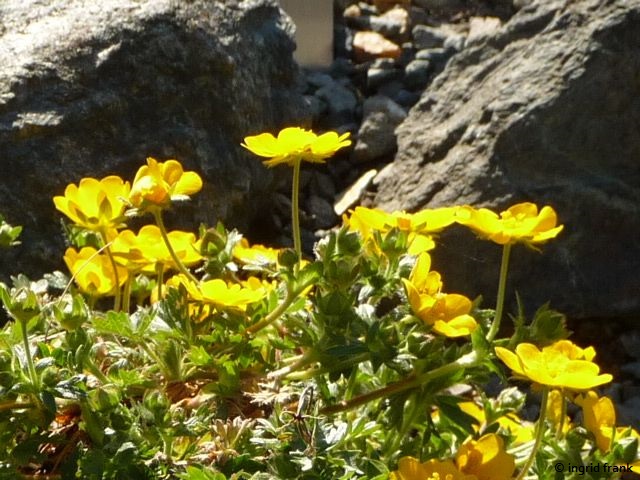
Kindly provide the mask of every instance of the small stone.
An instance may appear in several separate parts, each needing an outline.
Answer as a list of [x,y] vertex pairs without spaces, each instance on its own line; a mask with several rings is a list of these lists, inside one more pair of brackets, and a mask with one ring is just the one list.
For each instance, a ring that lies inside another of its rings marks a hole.
[[352,75],[355,71],[355,67],[350,59],[342,57],[337,57],[332,63],[329,69],[329,73],[333,78],[337,78]]
[[334,211],[339,217],[343,214],[351,207],[358,203],[377,174],[377,170],[373,169],[366,172],[352,185],[341,194],[334,205]]
[[414,57],[419,60],[426,60],[433,63],[440,63],[445,61],[450,58],[450,53],[446,49],[442,48],[431,48],[419,50]]
[[458,52],[463,50],[466,44],[466,39],[464,35],[458,34],[452,34],[444,41],[443,46],[445,50],[454,52]]
[[358,5],[354,4],[355,5],[351,5],[344,9],[343,13],[343,17],[348,18],[356,18],[362,16],[362,11]]
[[398,69],[370,68],[367,73],[367,86],[371,89],[375,89],[385,84],[398,80],[402,78],[403,74],[402,70]]
[[448,35],[441,29],[424,25],[418,25],[411,30],[415,48],[422,49],[438,47],[442,47]]
[[411,62],[405,69],[405,73],[404,84],[410,89],[422,89],[427,85],[430,77],[431,69],[431,63],[427,60],[420,60],[418,59]]
[[489,38],[501,29],[501,20],[496,17],[471,17],[469,21],[469,32],[466,40],[467,44],[479,43]]
[[311,86],[313,90],[329,85],[330,85],[334,82],[333,78],[329,75],[325,73],[316,71],[311,71],[306,74],[306,78],[307,84]]
[[420,98],[420,94],[404,89],[399,89],[395,94],[390,96],[395,102],[401,106],[406,108],[410,108],[417,103]]
[[373,3],[377,10],[381,13],[385,12],[398,6],[409,8],[411,4],[411,0],[373,0]]
[[355,94],[351,90],[335,81],[332,81],[332,83],[323,87],[316,91],[315,95],[320,99],[323,100],[327,103],[329,112],[337,114],[350,113],[354,112],[358,102]]
[[367,99],[363,106],[363,121],[358,134],[358,138],[353,153],[353,159],[357,162],[365,162],[381,158],[393,153],[397,147],[395,129],[406,117],[406,111],[387,96],[377,95]]
[[394,59],[388,58],[376,58],[371,64],[371,68],[386,69],[388,70],[396,67],[396,62]]
[[393,99],[395,95],[397,95],[399,91],[404,88],[404,84],[400,81],[393,81],[388,83],[381,86],[378,90],[378,94],[388,97]]
[[400,39],[408,34],[409,21],[408,12],[402,8],[393,8],[382,15],[370,17],[369,23],[371,30],[381,34],[386,37],[392,39]]
[[407,42],[402,44],[402,51],[401,55],[397,61],[397,63],[405,67],[415,58],[415,49],[412,42]]
[[353,43],[354,54],[357,61],[362,62],[376,58],[382,57],[398,59],[401,53],[401,48],[396,44],[378,33],[370,31],[355,32]]
[[308,213],[312,215],[313,219],[314,228],[327,228],[335,225],[338,219],[333,209],[333,206],[328,201],[321,197],[312,194],[308,199],[306,205]]

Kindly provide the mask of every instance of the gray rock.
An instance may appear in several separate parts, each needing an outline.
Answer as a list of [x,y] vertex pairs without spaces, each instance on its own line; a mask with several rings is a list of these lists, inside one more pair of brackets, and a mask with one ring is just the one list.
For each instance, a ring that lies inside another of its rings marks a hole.
[[441,29],[424,25],[416,25],[412,31],[412,35],[415,48],[419,50],[422,49],[438,47],[442,47],[448,35]]
[[310,190],[313,195],[317,196],[333,201],[336,194],[336,187],[330,175],[320,172],[315,171],[313,176],[312,181],[310,185]]
[[337,223],[338,218],[334,211],[332,204],[327,200],[319,196],[313,195],[306,200],[306,205],[308,213],[312,216],[314,229],[325,229],[333,226]]
[[325,112],[327,108],[327,105],[317,97],[314,95],[305,95],[304,100],[314,122],[320,119],[320,118]]
[[[498,211],[515,203],[527,200],[554,206],[566,230],[558,238],[543,247],[543,255],[518,247],[514,248],[509,277],[508,298],[513,300],[516,290],[529,311],[546,302],[576,318],[640,314],[640,242],[640,173],[637,162],[640,157],[640,103],[637,84],[640,77],[640,1],[603,3],[598,0],[538,0],[518,12],[486,43],[469,47],[453,57],[415,106],[406,121],[398,128],[398,151],[392,168],[380,177],[374,204],[390,210],[465,204],[491,207]],[[474,239],[474,235],[461,227],[446,231],[439,240],[444,247],[434,251],[434,267],[442,271],[448,289],[474,296],[482,294],[488,306],[494,305],[501,249],[495,245]]]
[[292,24],[281,12],[275,0],[213,2],[206,0],[176,2],[169,0],[104,0],[96,3],[82,0],[4,0],[0,5],[0,147],[3,176],[0,180],[0,209],[12,223],[24,225],[21,247],[3,253],[0,269],[4,276],[22,271],[35,276],[54,267],[62,268],[63,241],[59,221],[63,216],[55,211],[51,197],[62,194],[67,183],[76,183],[83,177],[119,174],[130,179],[148,155],[159,159],[176,158],[203,176],[206,185],[189,206],[176,208],[181,221],[192,228],[201,221],[210,224],[219,219],[244,230],[270,206],[251,200],[271,193],[274,187],[274,171],[267,171],[258,160],[239,146],[243,136],[308,121],[302,96],[293,91],[298,70],[293,60]]
[[427,60],[417,59],[408,64],[405,70],[404,85],[410,89],[421,89],[426,86],[430,78],[432,69],[431,62]]
[[441,13],[448,12],[459,11],[464,9],[466,5],[465,0],[413,0],[413,3],[417,6],[433,12]]
[[400,79],[403,77],[403,71],[399,69],[394,68],[390,69],[384,68],[377,68],[373,67],[368,69],[367,74],[367,84],[368,88],[373,89],[379,88],[381,86]]
[[388,69],[392,69],[396,67],[396,62],[394,59],[390,58],[377,58],[371,63],[371,67],[369,68]]
[[407,90],[401,82],[395,81],[381,86],[378,90],[378,94],[386,96],[392,99],[394,102],[408,110],[411,107],[421,98],[419,93]]
[[338,57],[332,63],[329,70],[330,73],[333,78],[337,78],[352,75],[356,71],[356,67],[353,64],[348,58]]
[[406,33],[407,23],[396,17],[385,15],[380,16],[373,16],[369,18],[369,28],[374,31],[392,40],[401,38]]
[[353,157],[356,162],[365,162],[377,159],[392,154],[396,148],[395,128],[406,118],[405,110],[389,98],[381,95],[376,95],[365,100],[363,108],[363,121],[358,134],[358,139],[354,148]]
[[432,63],[440,63],[445,62],[451,57],[450,51],[444,48],[431,48],[419,50],[416,54],[415,58],[419,60],[426,60]]
[[443,48],[448,51],[453,53],[461,51],[465,47],[466,43],[466,39],[464,35],[458,34],[452,34],[447,37],[443,43]]
[[357,105],[357,98],[354,92],[337,82],[333,82],[332,84],[324,86],[316,92],[316,96],[326,102],[331,113],[352,113],[355,109]]
[[306,73],[305,78],[307,82],[312,89],[316,90],[322,87],[329,86],[333,84],[334,80],[331,75],[323,72],[315,71],[310,71]]

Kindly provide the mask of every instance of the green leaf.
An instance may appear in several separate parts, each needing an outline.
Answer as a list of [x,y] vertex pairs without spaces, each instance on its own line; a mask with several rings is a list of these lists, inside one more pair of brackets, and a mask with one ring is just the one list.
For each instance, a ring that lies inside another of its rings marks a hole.
[[477,423],[476,419],[470,415],[462,411],[458,405],[461,399],[457,397],[440,395],[435,397],[435,402],[440,410],[442,416],[447,418],[455,425],[468,433],[473,433],[473,425]]
[[93,318],[93,325],[97,332],[103,334],[110,334],[119,335],[124,337],[131,338],[134,336],[134,329],[128,314],[121,312],[109,311],[103,316],[97,316]]
[[192,346],[189,352],[189,358],[194,365],[201,366],[205,366],[211,364],[213,360],[212,358],[202,346]]
[[185,473],[178,474],[178,478],[182,480],[226,480],[226,477],[221,473],[217,472],[213,472],[210,470],[205,470],[204,467],[188,466]]
[[294,283],[293,290],[297,295],[309,287],[316,284],[322,276],[323,270],[323,265],[318,262],[314,262],[303,268],[297,275]]
[[554,310],[550,309],[548,304],[545,304],[536,311],[530,328],[532,339],[536,340],[539,345],[543,346],[548,345],[555,342],[555,341],[568,338],[570,333],[566,327],[566,316]]

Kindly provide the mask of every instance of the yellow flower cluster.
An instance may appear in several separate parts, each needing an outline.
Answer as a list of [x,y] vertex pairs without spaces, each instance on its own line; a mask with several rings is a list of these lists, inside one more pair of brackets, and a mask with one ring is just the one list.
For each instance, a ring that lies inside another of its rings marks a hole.
[[[241,283],[228,283],[220,279],[198,282],[184,274],[185,268],[197,266],[203,259],[200,250],[201,246],[194,233],[177,230],[166,232],[160,216],[161,211],[170,207],[172,202],[186,199],[202,189],[202,180],[196,172],[188,171],[176,160],[161,162],[149,157],[147,163],[138,170],[132,185],[117,176],[109,176],[102,179],[84,178],[79,183],[67,186],[64,196],[54,196],[54,206],[79,227],[100,233],[104,245],[98,250],[92,247],[85,247],[78,251],[74,248],[67,249],[64,260],[79,288],[92,297],[117,296],[121,288],[139,274],[157,276],[160,283],[166,288],[184,285],[192,301],[219,309],[224,308],[244,310],[248,304],[259,301],[265,296],[271,285],[252,277]],[[237,249],[236,257],[247,260],[249,256],[255,261],[259,251],[267,262],[277,262],[277,251],[244,243]],[[127,208],[139,213],[152,212],[158,225],[145,225],[137,233],[126,228]],[[170,270],[183,272],[163,282],[163,274]],[[160,288],[151,298],[156,301],[162,294]]]
[[409,303],[415,315],[427,324],[432,326],[434,331],[448,337],[456,337],[468,335],[477,328],[477,323],[470,314],[472,303],[467,297],[457,294],[447,294],[442,292],[442,283],[440,273],[430,270],[431,260],[430,255],[426,252],[419,255],[415,265],[408,280],[403,279]]
[[[105,245],[99,252],[87,246],[79,252],[70,247],[65,254],[65,261],[80,289],[93,296],[114,295],[130,276],[139,273],[155,273],[161,264],[163,268],[176,269],[176,264],[158,227],[150,225],[143,227],[137,235],[130,230],[118,231],[126,226],[125,211],[132,206],[141,210],[154,207],[160,209],[167,208],[171,201],[198,192],[202,186],[202,181],[196,172],[184,172],[182,165],[175,160],[160,162],[148,157],[147,164],[139,169],[132,185],[117,176],[109,176],[102,179],[84,178],[77,185],[71,184],[66,187],[64,196],[57,196],[53,199],[55,206],[79,227],[99,233]],[[194,234],[176,231],[167,235],[172,248],[181,258],[185,264],[193,265],[200,261]]]
[[379,209],[371,209],[363,207],[356,207],[349,216],[343,217],[344,222],[350,230],[359,232],[366,241],[371,240],[375,231],[386,233],[395,228],[407,234],[408,238],[408,254],[416,255],[422,252],[431,250],[436,246],[432,236],[455,222],[457,207],[448,207],[436,209],[426,209],[413,214],[402,211],[396,211],[390,214]]
[[551,207],[545,205],[539,213],[537,205],[530,203],[520,203],[498,214],[484,208],[477,209],[471,206],[449,207],[422,210],[412,214],[402,211],[388,213],[381,210],[362,207],[356,207],[349,216],[345,215],[343,219],[345,223],[351,230],[360,232],[364,239],[370,239],[374,231],[385,233],[392,229],[396,228],[409,234],[409,253],[413,255],[433,249],[435,244],[432,236],[454,223],[465,225],[482,237],[500,244],[524,243],[530,245],[543,243],[557,236],[563,229],[563,225],[557,226],[557,215]]
[[454,460],[446,460],[442,461],[433,459],[423,463],[412,457],[404,457],[400,459],[397,470],[391,473],[390,480],[510,480],[515,470],[515,458],[505,451],[504,442],[500,436],[491,433],[483,436],[476,440],[469,440],[460,446]]

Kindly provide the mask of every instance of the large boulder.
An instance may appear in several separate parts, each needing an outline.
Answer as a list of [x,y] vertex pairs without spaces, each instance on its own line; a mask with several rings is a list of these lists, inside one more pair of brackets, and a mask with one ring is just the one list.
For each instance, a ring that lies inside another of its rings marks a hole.
[[4,275],[24,270],[35,275],[61,264],[62,232],[51,198],[84,176],[98,177],[115,173],[130,178],[149,155],[160,159],[177,158],[189,169],[198,171],[206,181],[203,191],[195,197],[191,208],[178,208],[178,219],[195,227],[200,221],[210,224],[219,219],[244,229],[270,218],[270,203],[260,200],[274,191],[274,175],[239,146],[245,135],[308,121],[303,97],[295,92],[298,70],[293,58],[292,22],[281,12],[276,0],[177,1],[164,0],[4,0],[0,5],[0,178],[0,210],[11,223],[24,225],[23,245],[11,252],[0,252],[0,271]]
[[[543,247],[543,255],[517,247],[513,252],[509,294],[512,299],[516,290],[530,311],[546,301],[574,317],[607,317],[640,313],[640,5],[640,1],[562,0],[533,0],[491,36],[471,44],[454,57],[421,98],[397,132],[399,148],[394,162],[378,176],[375,203],[385,209],[415,209],[457,204],[488,206],[498,210],[524,200],[553,205],[566,228],[560,237]],[[458,226],[445,234],[434,258],[444,275],[446,290],[483,295],[490,306],[495,296],[500,254],[499,246],[474,240],[473,235]]]

